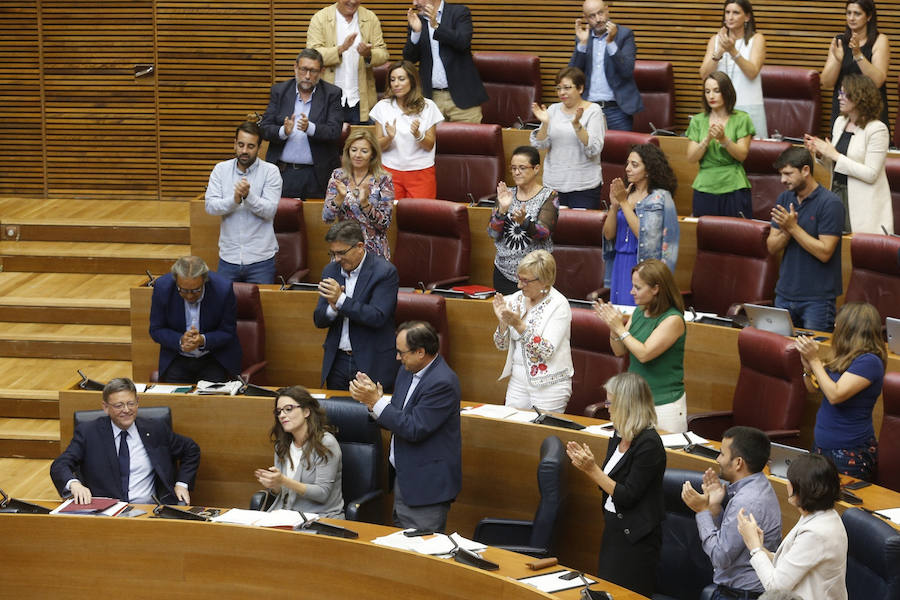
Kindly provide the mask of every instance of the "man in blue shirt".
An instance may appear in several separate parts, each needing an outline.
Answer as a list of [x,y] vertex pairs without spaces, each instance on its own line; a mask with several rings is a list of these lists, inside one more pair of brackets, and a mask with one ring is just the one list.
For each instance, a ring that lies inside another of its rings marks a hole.
[[[750,554],[737,528],[737,517],[740,510],[753,515],[764,532],[765,547],[774,551],[781,542],[781,514],[777,496],[762,471],[769,459],[770,441],[765,433],[752,427],[737,426],[729,429],[724,433],[718,462],[720,469],[719,477],[709,468],[703,475],[702,494],[696,491],[688,481],[683,484],[682,497],[687,506],[697,513],[696,518],[701,544],[714,568],[713,582],[717,585],[712,600],[735,598],[746,599],[756,598],[765,591],[750,563]],[[720,477],[730,483],[726,486],[720,481]]]
[[600,105],[606,117],[608,129],[632,131],[634,114],[644,109],[634,77],[634,69],[636,54],[636,46],[633,32],[630,28],[613,23],[609,18],[609,3],[602,0],[585,0],[583,4],[584,19],[576,19],[576,48],[568,64],[580,69],[585,73],[586,81],[583,98]]
[[841,239],[845,208],[837,196],[830,191],[818,185],[813,176],[813,159],[807,149],[800,147],[792,147],[781,154],[773,166],[781,173],[781,181],[788,189],[779,196],[771,214],[772,226],[767,241],[767,249],[773,256],[784,251],[775,292],[775,306],[789,310],[794,326],[821,331],[832,331],[834,324],[836,299],[842,292],[841,259]]

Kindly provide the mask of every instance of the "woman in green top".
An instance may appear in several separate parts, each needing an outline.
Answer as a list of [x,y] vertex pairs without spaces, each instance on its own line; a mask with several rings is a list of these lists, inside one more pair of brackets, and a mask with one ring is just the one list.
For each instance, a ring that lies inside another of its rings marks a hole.
[[687,431],[686,411],[686,398],[684,390],[684,353],[686,330],[683,314],[684,304],[671,272],[663,261],[649,258],[632,269],[632,293],[637,308],[627,318],[610,303],[596,302],[594,309],[598,316],[609,326],[611,347],[617,356],[629,354],[629,370],[642,376],[647,380],[653,395],[659,430],[679,433]]
[[725,73],[716,70],[704,79],[703,112],[692,117],[686,135],[690,140],[686,157],[689,162],[699,162],[699,171],[693,183],[693,216],[713,215],[752,218],[753,214],[750,184],[742,164],[748,155],[751,138],[756,134],[750,115],[735,108],[736,94],[731,81]]

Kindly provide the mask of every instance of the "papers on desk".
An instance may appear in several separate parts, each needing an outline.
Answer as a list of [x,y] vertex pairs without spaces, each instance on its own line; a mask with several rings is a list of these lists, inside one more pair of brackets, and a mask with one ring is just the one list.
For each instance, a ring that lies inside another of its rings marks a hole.
[[872,511],[877,515],[885,518],[889,520],[896,525],[900,525],[900,508],[890,508],[888,509],[883,509]]
[[127,503],[114,499],[99,497],[93,497],[91,503],[84,505],[74,504],[74,498],[65,501],[55,509],[50,512],[50,514],[56,514],[98,516],[117,516],[122,510],[126,508]]
[[193,386],[174,385],[168,384],[154,384],[146,386],[145,393],[150,394],[161,394],[184,393],[188,393],[192,390]]
[[683,317],[686,322],[700,321],[702,318],[707,317],[713,318],[720,317],[716,313],[702,312],[697,311],[693,312],[690,310],[685,311]]
[[313,393],[309,395],[318,400],[322,400],[326,399],[327,395],[328,394],[322,393]]
[[668,448],[682,448],[690,444],[706,444],[710,441],[690,431],[685,433],[663,434],[660,436],[665,447]]
[[434,556],[448,556],[455,547],[449,538],[453,539],[459,547],[474,552],[480,552],[486,549],[486,545],[465,538],[454,532],[449,536],[442,534],[434,534],[430,536],[406,537],[402,530],[394,533],[374,539],[372,543],[383,546],[398,549],[411,551]]
[[143,383],[135,383],[136,393],[140,394],[141,393],[145,393],[147,389],[148,385]]
[[586,427],[583,431],[591,434],[600,436],[608,438],[612,437],[614,433],[614,427],[612,423],[609,423],[604,425],[591,425]]
[[[567,576],[574,571],[564,569],[550,573],[522,578],[517,580],[521,583],[532,586],[545,593],[551,593],[584,586],[583,580],[577,576],[571,579],[561,579],[562,576]],[[587,576],[583,576],[593,584],[597,581]]]
[[[270,512],[240,509],[231,509],[210,520],[214,522],[264,527],[292,528],[303,523],[303,519],[298,511],[280,509]],[[314,513],[304,513],[307,520],[312,521],[318,520],[319,516]]]
[[204,380],[200,380],[197,384],[194,394],[203,395],[236,395],[243,386],[243,382],[239,380],[224,382],[212,382]]
[[519,410],[510,406],[493,404],[482,404],[477,406],[462,409],[462,412],[469,415],[474,415],[517,422],[531,422],[538,416],[532,411],[527,411]]

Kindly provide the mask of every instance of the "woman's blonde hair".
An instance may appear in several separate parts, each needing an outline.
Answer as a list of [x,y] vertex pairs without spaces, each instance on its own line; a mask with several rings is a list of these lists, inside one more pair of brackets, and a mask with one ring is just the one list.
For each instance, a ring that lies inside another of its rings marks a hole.
[[871,353],[877,355],[885,365],[887,356],[881,331],[882,323],[881,317],[876,308],[871,304],[862,302],[851,302],[843,305],[837,314],[831,343],[832,357],[825,365],[829,370],[839,373],[845,372],[856,357],[866,353]]
[[549,252],[545,250],[536,250],[529,253],[524,257],[520,261],[517,268],[517,273],[524,271],[530,272],[543,284],[550,286],[554,286],[557,271],[555,260]]
[[358,140],[363,139],[369,143],[372,153],[369,164],[369,172],[377,178],[384,174],[381,161],[381,148],[371,130],[367,129],[354,129],[348,136],[344,145],[342,156],[342,169],[346,175],[352,176],[352,166],[349,153],[351,145]]
[[609,400],[615,411],[615,425],[620,436],[627,441],[633,440],[639,433],[648,428],[656,426],[656,414],[651,390],[645,379],[636,373],[624,372],[611,377],[604,385]]

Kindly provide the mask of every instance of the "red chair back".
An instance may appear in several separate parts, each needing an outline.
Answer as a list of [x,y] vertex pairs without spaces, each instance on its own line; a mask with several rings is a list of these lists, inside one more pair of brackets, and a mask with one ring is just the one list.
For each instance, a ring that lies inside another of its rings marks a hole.
[[768,222],[778,196],[786,189],[781,182],[780,173],[775,170],[773,164],[780,154],[791,147],[790,142],[773,142],[762,140],[751,140],[748,156],[744,162],[744,168],[751,185],[753,215],[744,215],[749,218],[759,219]]
[[415,287],[420,280],[428,286],[454,279],[462,281],[468,278],[470,254],[470,235],[467,209],[465,205],[430,199],[417,199],[405,198],[398,201],[396,208],[397,236],[393,261],[399,272],[400,287]]
[[264,369],[266,361],[265,356],[265,346],[266,340],[264,319],[258,286],[250,283],[234,282],[233,287],[237,303],[236,322],[237,333],[242,351],[242,362],[241,367],[243,375],[250,372],[250,382],[259,385],[266,385]]
[[601,164],[604,183],[601,192],[601,206],[605,208],[609,206],[609,196],[610,182],[615,178],[625,178],[625,165],[632,145],[650,143],[659,146],[658,139],[654,136],[644,133],[615,130],[607,130],[601,155]]
[[306,234],[302,200],[293,198],[281,198],[273,222],[274,231],[279,248],[276,254],[276,275],[283,277],[288,282],[302,281],[308,273],[307,262],[307,238]]
[[497,124],[503,127],[514,127],[521,121],[526,122],[534,120],[531,110],[532,103],[541,101],[542,89],[540,66],[540,59],[537,55],[506,52],[481,51],[472,53],[474,62],[489,97],[488,101],[482,104],[483,124]]
[[447,361],[450,355],[450,333],[446,310],[446,300],[442,297],[437,295],[400,291],[398,295],[398,299],[395,314],[395,322],[397,326],[408,321],[424,321],[429,323],[438,331],[440,353]]
[[572,393],[565,413],[582,415],[589,405],[605,401],[606,393],[603,386],[610,377],[627,370],[629,360],[627,356],[615,357],[609,342],[609,328],[591,309],[573,308],[572,313],[570,346],[574,369]]
[[705,216],[700,218],[697,227],[697,253],[691,283],[692,300],[694,308],[698,311],[726,315],[732,304],[774,299],[774,290],[778,274],[778,260],[767,251],[766,242],[770,228],[769,223],[730,217]]
[[884,411],[882,425],[879,436],[878,463],[876,483],[900,493],[900,373],[885,373],[883,389],[883,403]]
[[852,270],[845,297],[845,302],[868,302],[877,308],[882,318],[891,317],[900,317],[900,251],[900,238],[875,234],[854,233],[851,242],[851,252]]
[[635,60],[634,71],[634,78],[641,95],[644,109],[634,115],[633,124],[633,131],[637,132],[652,133],[651,122],[656,128],[670,130],[674,127],[675,119],[675,89],[672,63],[667,61]]
[[[894,233],[900,233],[900,157],[887,156],[885,163],[885,168],[888,181],[891,192],[894,223]],[[897,142],[897,134],[895,130],[895,145]]]
[[496,193],[496,187],[499,181],[505,178],[504,158],[501,127],[495,124],[480,124],[444,122],[437,125],[436,153],[435,158],[437,193],[439,199],[467,203]]
[[557,264],[557,274],[555,287],[568,298],[585,300],[588,294],[603,287],[604,267],[602,244],[602,229],[607,213],[603,211],[561,209],[556,226],[552,235],[554,245],[553,254]]
[[769,135],[773,135],[776,131],[785,136],[801,138],[806,133],[815,134],[819,132],[821,108],[820,81],[818,71],[797,67],[768,65],[762,67],[761,73],[765,110]]

